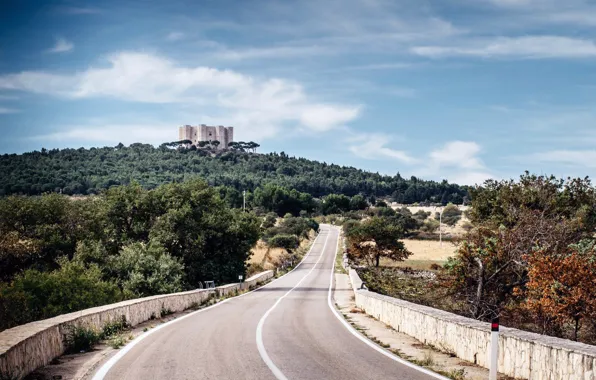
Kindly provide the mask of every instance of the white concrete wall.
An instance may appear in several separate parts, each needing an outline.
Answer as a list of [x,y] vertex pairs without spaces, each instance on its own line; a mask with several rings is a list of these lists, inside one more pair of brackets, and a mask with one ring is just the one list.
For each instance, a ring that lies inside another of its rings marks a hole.
[[22,378],[36,369],[48,364],[51,360],[63,354],[65,349],[63,338],[68,326],[84,326],[101,330],[108,322],[120,320],[124,315],[129,324],[134,326],[155,317],[159,318],[162,309],[167,309],[173,312],[179,312],[187,309],[194,304],[201,304],[213,294],[220,296],[227,295],[234,291],[250,288],[275,276],[273,271],[267,271],[251,277],[242,284],[231,284],[211,289],[194,290],[185,292],[141,298],[83,310],[40,321],[36,321],[0,332],[0,374],[16,375]]
[[[458,357],[488,368],[490,341],[490,324],[417,304],[359,289],[362,282],[355,270],[349,269],[350,279],[355,292],[356,305],[369,314],[397,330],[413,337],[424,343],[454,354]],[[546,336],[505,327],[501,327],[499,343],[499,372],[515,378],[543,380],[565,380],[569,379],[596,380],[596,347],[563,339]]]

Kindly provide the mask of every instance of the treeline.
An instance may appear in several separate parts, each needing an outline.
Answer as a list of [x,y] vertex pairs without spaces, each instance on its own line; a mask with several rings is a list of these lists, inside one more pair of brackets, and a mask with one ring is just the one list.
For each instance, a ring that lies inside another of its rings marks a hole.
[[56,315],[125,299],[198,288],[203,281],[212,280],[219,284],[237,281],[238,275],[246,273],[245,263],[253,247],[261,235],[261,219],[254,214],[231,208],[221,198],[218,191],[200,179],[178,184],[168,184],[149,191],[136,184],[111,188],[97,196],[75,199],[54,193],[36,197],[8,196],[0,199],[0,329]]
[[209,150],[184,148],[178,144],[178,149],[173,149],[166,144],[156,148],[147,144],[134,143],[128,147],[121,144],[115,147],[41,150],[23,154],[5,154],[0,157],[0,195],[20,194],[35,195],[52,192],[74,195],[96,194],[110,187],[138,182],[146,189],[152,189],[164,183],[183,182],[196,177],[204,178],[210,185],[231,187],[237,191],[252,191],[267,184],[274,184],[319,198],[332,194],[340,194],[350,197],[360,194],[373,205],[379,197],[406,204],[431,202],[445,204],[450,203],[461,204],[467,198],[467,188],[445,182],[424,181],[413,177],[405,179],[398,174],[391,176],[368,172],[359,169],[292,157],[284,153],[254,154],[240,151],[251,148],[215,153]]

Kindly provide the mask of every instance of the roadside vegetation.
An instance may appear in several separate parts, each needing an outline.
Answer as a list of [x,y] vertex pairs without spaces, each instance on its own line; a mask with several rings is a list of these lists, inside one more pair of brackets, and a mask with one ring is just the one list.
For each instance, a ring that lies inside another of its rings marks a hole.
[[260,220],[256,215],[231,208],[221,199],[217,191],[199,179],[181,184],[168,184],[148,192],[136,184],[112,188],[97,196],[74,200],[58,194],[49,194],[38,197],[12,196],[0,198],[0,330],[27,322],[121,300],[198,288],[203,281],[212,280],[219,284],[237,281],[238,275],[246,273],[245,263],[250,255],[250,251],[260,236]]
[[[562,180],[552,177],[530,175],[526,173],[517,181],[487,181],[484,185],[471,190],[472,203],[468,213],[471,226],[459,240],[453,256],[443,266],[435,265],[432,270],[420,270],[404,267],[378,265],[377,256],[382,256],[381,264],[409,257],[398,240],[409,234],[405,223],[401,230],[390,226],[390,219],[375,221],[375,217],[361,221],[343,221],[343,227],[350,242],[350,258],[369,288],[374,291],[485,321],[499,316],[503,325],[543,334],[596,344],[596,245],[595,237],[596,221],[596,190],[587,178]],[[352,232],[367,229],[377,224],[376,231],[382,236]]]

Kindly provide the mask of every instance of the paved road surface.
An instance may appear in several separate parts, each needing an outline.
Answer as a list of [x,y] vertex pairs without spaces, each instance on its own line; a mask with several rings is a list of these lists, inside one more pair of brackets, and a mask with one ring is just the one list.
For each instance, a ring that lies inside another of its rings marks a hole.
[[320,233],[302,264],[292,272],[258,290],[203,310],[152,331],[141,340],[134,341],[97,371],[93,379],[270,379],[433,379],[438,377],[396,361],[395,357],[380,352],[358,334],[350,331],[330,307],[329,295],[333,264],[338,243],[339,228],[322,224]]

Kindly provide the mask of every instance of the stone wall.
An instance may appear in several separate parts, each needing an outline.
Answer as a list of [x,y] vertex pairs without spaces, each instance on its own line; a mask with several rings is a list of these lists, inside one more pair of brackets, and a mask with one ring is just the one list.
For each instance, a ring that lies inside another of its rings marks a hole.
[[[354,289],[356,305],[367,313],[397,330],[413,337],[424,343],[453,354],[460,358],[477,364],[483,367],[488,367],[490,348],[490,324],[467,318],[443,311],[360,289],[362,282],[355,270],[348,268],[351,282]],[[499,342],[499,372],[515,378],[527,379],[550,380],[569,379],[596,380],[596,347],[563,339],[546,336],[505,327],[501,327]]]
[[121,320],[123,315],[129,324],[133,326],[155,317],[159,317],[163,309],[172,312],[179,312],[187,309],[196,304],[201,304],[214,294],[221,296],[257,285],[273,277],[274,271],[267,271],[251,277],[241,284],[230,284],[212,289],[204,289],[164,295],[160,295],[125,301],[118,303],[91,308],[19,326],[0,332],[0,376],[9,375],[21,378],[38,368],[48,364],[52,360],[66,352],[63,340],[65,334],[70,326],[84,326],[101,330],[107,323]]

